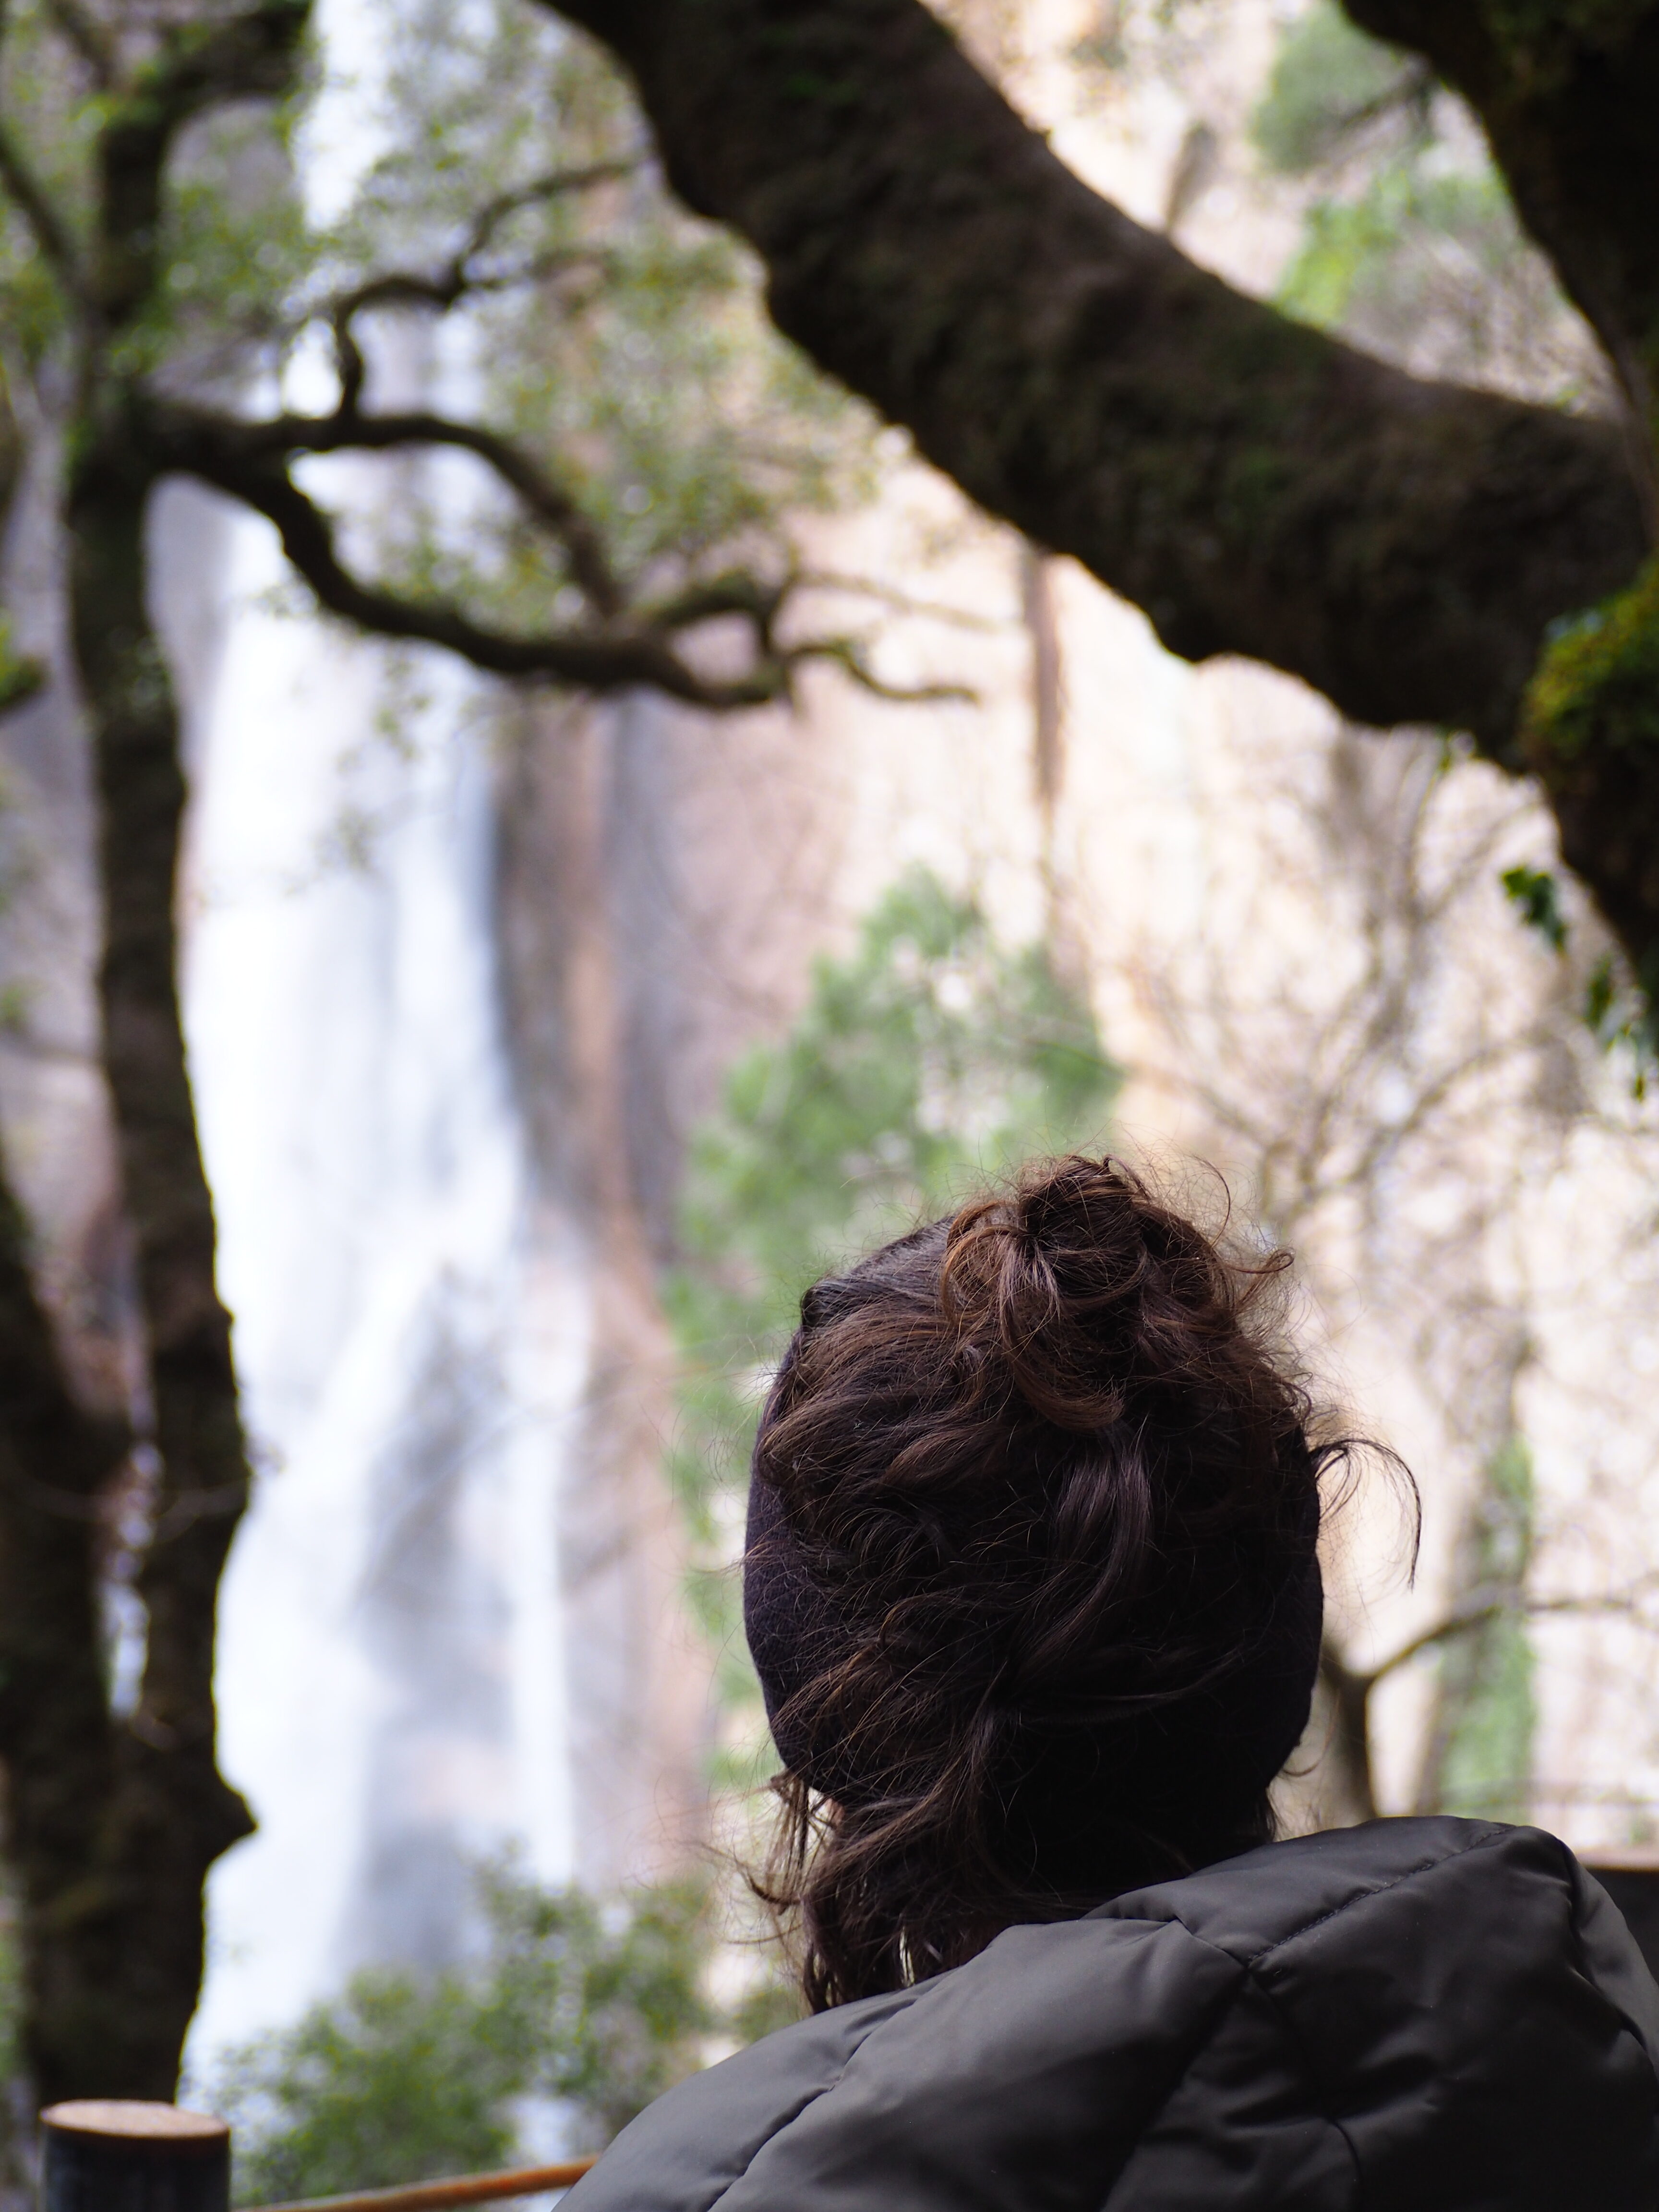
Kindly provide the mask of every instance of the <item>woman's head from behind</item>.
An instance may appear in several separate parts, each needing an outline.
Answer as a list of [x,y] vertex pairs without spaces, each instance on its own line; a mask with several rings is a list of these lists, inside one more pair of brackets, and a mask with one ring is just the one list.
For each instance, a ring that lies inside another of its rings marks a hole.
[[1284,1254],[1242,1261],[1117,1162],[1073,1158],[1030,1171],[1009,1194],[981,1200],[813,1287],[769,1400],[756,1449],[744,1587],[747,1629],[781,1757],[784,1826],[768,1893],[799,1914],[807,1995],[816,2007],[898,1985],[969,1958],[1006,1925],[1076,1914],[1121,1890],[1247,1849],[1272,1833],[1266,1790],[1305,1724],[1319,1646],[1318,1470],[1305,1392],[1268,1334]]

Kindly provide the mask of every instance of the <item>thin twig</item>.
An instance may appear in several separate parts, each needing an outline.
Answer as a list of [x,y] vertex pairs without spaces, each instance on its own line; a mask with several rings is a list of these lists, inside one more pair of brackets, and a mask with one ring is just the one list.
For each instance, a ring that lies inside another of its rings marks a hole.
[[364,415],[350,411],[319,417],[285,415],[265,423],[240,427],[240,441],[247,458],[256,462],[301,453],[320,455],[349,452],[381,452],[428,447],[467,451],[485,464],[520,500],[527,511],[565,546],[574,579],[599,615],[609,620],[623,612],[626,598],[598,529],[571,494],[514,441],[486,428],[421,410],[394,415]]
[[107,92],[113,88],[119,73],[115,46],[107,28],[78,0],[47,0],[47,13],[88,68],[100,91]]
[[79,258],[70,234],[7,123],[0,119],[0,185],[19,210],[43,258],[76,302],[85,302],[86,289]]
[[353,325],[358,315],[380,308],[423,308],[437,313],[446,313],[468,297],[496,294],[527,283],[538,283],[575,268],[606,270],[613,258],[603,249],[594,247],[552,252],[517,269],[482,274],[467,271],[459,258],[437,277],[411,270],[388,270],[370,278],[301,319],[301,326],[320,314],[331,326],[341,389],[338,412],[349,415],[357,411],[365,380],[365,362]]
[[587,190],[608,182],[616,182],[637,173],[646,157],[643,152],[578,168],[553,171],[521,186],[505,191],[485,204],[475,217],[465,244],[456,257],[454,266],[461,269],[487,246],[497,228],[507,217],[526,207],[569,192]]

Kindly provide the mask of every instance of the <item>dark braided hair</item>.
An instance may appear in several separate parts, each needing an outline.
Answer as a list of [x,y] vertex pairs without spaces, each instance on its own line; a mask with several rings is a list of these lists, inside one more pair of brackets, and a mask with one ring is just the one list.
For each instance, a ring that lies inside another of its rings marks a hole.
[[984,1198],[812,1288],[769,1399],[756,1448],[745,1572],[745,1620],[781,1758],[780,1834],[759,1889],[792,1929],[813,2009],[905,1984],[966,1960],[1007,1925],[1072,1917],[1123,1890],[1247,1850],[1273,1835],[1267,1789],[1306,1724],[1322,1610],[1316,1554],[1322,1465],[1345,1446],[1313,1444],[1307,1390],[1270,1340],[1287,1253],[1233,1255],[1117,1160],[1073,1158],[1027,1171],[1010,1194]]

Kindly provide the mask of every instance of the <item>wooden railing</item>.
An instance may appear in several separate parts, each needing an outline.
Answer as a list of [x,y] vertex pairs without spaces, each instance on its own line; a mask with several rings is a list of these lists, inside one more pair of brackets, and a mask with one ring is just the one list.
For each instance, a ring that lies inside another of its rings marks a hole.
[[442,2179],[258,2208],[258,2212],[448,2212],[447,2209],[568,2189],[596,2163],[591,2156],[551,2165]]
[[[90,2100],[57,2105],[42,2112],[42,2212],[228,2212],[231,2132],[223,2120],[152,2101]],[[258,2208],[258,2212],[448,2212],[448,2209],[517,2198],[568,2189],[593,2166],[592,2157],[453,2178]]]

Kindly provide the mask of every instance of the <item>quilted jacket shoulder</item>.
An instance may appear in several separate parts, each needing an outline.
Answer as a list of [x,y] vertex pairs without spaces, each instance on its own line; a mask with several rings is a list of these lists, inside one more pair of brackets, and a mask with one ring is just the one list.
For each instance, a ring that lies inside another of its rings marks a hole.
[[1198,1875],[1121,1897],[1079,1922],[1009,1929],[970,1964],[906,1991],[848,2005],[783,2031],[673,2090],[634,2123],[568,2200],[571,2212],[1653,2212],[1659,2204],[1659,1996],[1615,1909],[1559,1842],[1537,1831],[1437,1819],[1387,1821],[1269,1846]]

